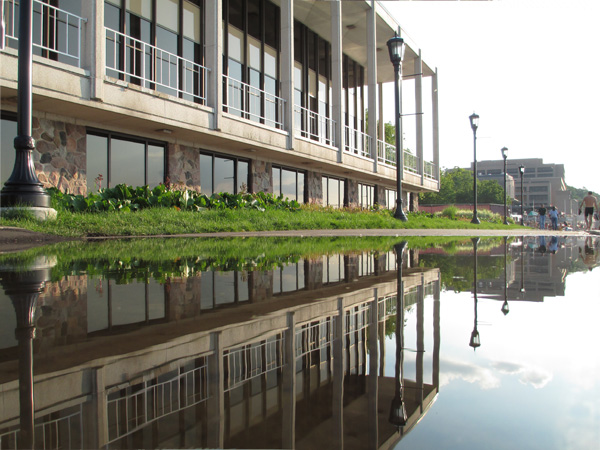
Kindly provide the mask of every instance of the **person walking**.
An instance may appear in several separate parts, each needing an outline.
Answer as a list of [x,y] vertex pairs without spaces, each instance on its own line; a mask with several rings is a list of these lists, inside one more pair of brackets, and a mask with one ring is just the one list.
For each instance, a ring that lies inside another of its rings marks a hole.
[[579,214],[581,214],[581,209],[585,204],[584,216],[587,228],[587,231],[590,231],[592,227],[594,217],[594,206],[598,212],[598,205],[596,197],[592,195],[592,191],[588,191],[588,195],[585,196],[580,204],[579,209]]
[[545,229],[545,225],[546,213],[547,211],[544,205],[542,204],[540,208],[538,208],[539,218],[539,223],[540,229]]
[[551,222],[552,230],[558,230],[558,219],[559,215],[558,211],[555,206],[552,206],[550,212],[549,210],[549,215]]

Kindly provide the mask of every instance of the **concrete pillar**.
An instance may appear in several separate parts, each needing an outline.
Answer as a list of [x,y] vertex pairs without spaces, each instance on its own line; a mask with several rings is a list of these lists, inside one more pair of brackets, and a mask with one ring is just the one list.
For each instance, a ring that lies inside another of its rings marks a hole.
[[344,449],[343,409],[344,391],[344,371],[346,366],[345,359],[345,312],[343,302],[343,298],[338,298],[338,314],[335,318],[334,339],[333,345],[334,361],[333,389],[332,420],[333,426],[331,438],[331,448],[335,448]]
[[373,171],[377,172],[378,159],[377,156],[377,122],[382,120],[376,113],[377,109],[377,73],[376,22],[375,1],[371,0],[371,6],[367,13],[367,53],[368,57],[367,62],[368,92],[368,107],[369,115],[368,128],[367,132],[371,140],[371,156],[373,159]]
[[439,374],[440,342],[441,341],[440,334],[440,278],[435,282],[434,289],[433,323],[434,345],[433,349],[432,374],[434,387],[439,390]]
[[219,131],[223,108],[222,106],[223,98],[223,48],[222,5],[222,1],[209,1],[205,3],[205,12],[206,16],[205,23],[206,29],[205,62],[209,72],[206,82],[206,86],[207,106],[212,107],[214,111],[213,118],[212,129]]
[[285,102],[284,109],[284,128],[288,133],[287,149],[293,149],[295,128],[294,119],[294,32],[294,0],[282,0],[280,10],[281,62],[281,94]]
[[284,338],[285,346],[283,374],[283,380],[282,409],[283,413],[282,428],[282,448],[295,449],[296,392],[295,347],[295,313],[290,311],[287,316],[287,327]]
[[96,441],[93,447],[100,448],[104,448],[109,439],[108,432],[108,422],[107,401],[105,384],[104,379],[104,371],[103,366],[93,370],[94,376],[94,391],[92,402],[95,407],[96,427],[96,431],[89,434],[95,435]]
[[208,389],[209,393],[208,398],[208,409],[211,413],[208,419],[208,432],[207,441],[208,447],[215,448],[224,448],[224,427],[225,423],[224,416],[224,388],[223,349],[221,339],[221,332],[217,332],[211,334],[212,342],[213,354],[208,357],[208,372],[209,376]]
[[103,101],[104,95],[104,85],[103,81],[106,62],[106,36],[104,28],[104,1],[87,1],[82,3],[82,17],[88,18],[88,22],[84,26],[84,41],[81,46],[81,66],[90,72],[90,99],[94,100]]
[[378,111],[377,115],[378,121],[378,130],[377,128],[378,139],[379,139],[385,142],[384,122],[383,113],[383,84],[378,82]]
[[378,359],[376,356],[378,352],[378,290],[374,288],[374,299],[370,305],[370,321],[368,330],[369,336],[369,368],[367,392],[368,402],[368,412],[369,422],[368,426],[369,432],[368,448],[379,449],[378,440]]
[[421,51],[419,48],[419,52],[414,64],[414,73],[416,74],[415,81],[415,89],[416,127],[416,152],[418,160],[418,170],[421,176],[421,185],[424,185],[424,168],[423,145],[423,105],[422,82],[422,60]]
[[439,187],[440,176],[439,153],[439,119],[438,96],[438,74],[437,67],[432,77],[432,113],[433,153],[434,175],[435,178],[438,182],[438,189]]
[[424,343],[424,291],[425,293],[424,284],[424,274],[421,274],[421,283],[418,289],[417,314],[417,344],[416,367],[416,381],[418,390],[417,394],[420,406],[420,413],[423,414],[424,374],[424,354],[425,350]]
[[344,127],[342,103],[343,73],[342,33],[342,2],[338,0],[331,2],[331,48],[332,90],[332,117],[335,122],[334,131],[335,144],[338,149],[338,163],[342,163],[343,159],[344,139]]

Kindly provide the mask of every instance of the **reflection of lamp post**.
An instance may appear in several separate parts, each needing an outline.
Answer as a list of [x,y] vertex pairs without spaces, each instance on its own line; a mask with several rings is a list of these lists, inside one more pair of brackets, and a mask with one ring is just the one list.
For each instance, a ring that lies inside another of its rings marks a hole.
[[389,422],[399,429],[407,423],[407,416],[406,407],[403,398],[403,389],[402,385],[403,379],[403,351],[404,305],[404,294],[402,278],[402,272],[403,252],[407,245],[407,241],[403,241],[399,244],[395,245],[396,258],[397,262],[397,295],[396,318],[396,350],[395,373],[395,394],[390,407]]
[[403,164],[402,133],[402,124],[400,111],[401,105],[401,80],[402,62],[405,47],[403,38],[396,35],[387,41],[390,59],[394,66],[395,76],[395,129],[396,151],[396,174],[397,190],[396,209],[394,214],[394,218],[404,221],[408,220],[402,209],[402,186]]
[[472,238],[473,245],[474,251],[474,328],[472,332],[469,344],[474,350],[481,345],[479,333],[477,329],[477,246],[480,238]]
[[520,185],[521,195],[521,226],[525,225],[524,224],[524,203],[523,182],[523,178],[525,167],[522,165],[520,165],[519,168],[521,187]]
[[5,292],[11,299],[16,314],[17,326],[15,330],[15,335],[18,341],[19,373],[19,394],[20,428],[18,439],[18,448],[29,449],[34,449],[34,406],[33,383],[33,340],[35,336],[34,316],[37,297],[42,291],[46,281],[50,279],[50,269],[53,263],[49,263],[46,259],[42,259],[23,271],[18,271],[11,267],[0,267],[0,283]]
[[521,263],[520,261],[521,269],[521,287],[520,291],[522,294],[525,293],[524,282],[524,236],[521,236],[521,259],[520,257]]
[[479,116],[474,113],[469,117],[470,121],[471,127],[473,131],[473,137],[474,159],[474,185],[473,190],[474,202],[473,217],[471,223],[476,224],[480,224],[477,214],[477,167],[476,144],[476,133],[478,126]]
[[36,208],[44,208],[36,211],[44,218],[56,213],[56,211],[50,208],[50,197],[43,188],[35,172],[32,155],[35,146],[35,142],[32,136],[32,30],[33,0],[21,0],[19,18],[18,57],[18,99],[17,103],[18,115],[17,119],[18,131],[14,143],[16,152],[13,171],[0,193],[0,207],[12,207],[24,205]]
[[504,146],[501,150],[502,155],[504,162],[504,217],[504,224],[508,226],[507,215],[507,176],[506,172],[507,168],[507,153],[508,149]]
[[507,238],[505,235],[504,240],[504,302],[501,309],[501,310],[505,316],[509,313],[509,305],[507,299]]

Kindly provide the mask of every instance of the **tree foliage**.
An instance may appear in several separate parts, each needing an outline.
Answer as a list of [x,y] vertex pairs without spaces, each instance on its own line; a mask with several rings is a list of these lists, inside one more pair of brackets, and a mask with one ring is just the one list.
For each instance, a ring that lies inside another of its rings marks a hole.
[[[448,204],[473,203],[473,172],[469,170],[456,167],[452,169],[446,169],[441,174],[439,193],[426,193],[420,194],[420,204]],[[504,191],[502,186],[497,182],[493,180],[477,180],[478,198],[478,202],[485,203],[504,203]]]

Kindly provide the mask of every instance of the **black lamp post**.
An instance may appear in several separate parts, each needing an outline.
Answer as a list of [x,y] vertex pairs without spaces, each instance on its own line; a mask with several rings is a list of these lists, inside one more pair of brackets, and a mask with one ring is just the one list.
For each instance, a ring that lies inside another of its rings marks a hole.
[[404,221],[408,220],[402,209],[402,186],[403,164],[402,135],[402,124],[400,111],[401,105],[401,78],[402,62],[405,47],[403,39],[396,34],[387,41],[388,48],[391,62],[394,66],[395,76],[395,132],[396,148],[397,190],[396,209],[394,214],[394,218]]
[[474,328],[471,334],[469,345],[475,350],[481,345],[479,333],[477,329],[477,265],[477,246],[480,238],[472,238],[473,245],[474,251],[474,286],[473,284],[474,292]]
[[479,117],[477,114],[474,113],[470,116],[469,116],[471,127],[473,131],[473,137],[474,159],[474,184],[473,188],[474,202],[473,217],[471,223],[476,224],[480,224],[477,214],[477,167],[476,144],[476,132],[478,127]]
[[522,165],[519,166],[520,179],[521,201],[521,226],[525,225],[524,224],[524,198],[523,183],[523,179],[525,167]]
[[43,188],[35,172],[32,156],[32,152],[35,147],[35,142],[32,136],[32,27],[33,5],[32,0],[20,0],[18,51],[18,116],[17,121],[18,129],[17,136],[14,140],[14,145],[16,152],[13,171],[0,193],[0,206],[7,207],[22,205],[45,208],[50,208],[50,197]]
[[504,172],[503,170],[504,176],[504,224],[507,225],[509,224],[507,220],[507,172],[506,174],[507,166],[507,153],[508,149],[504,146],[501,150],[502,155],[504,162]]
[[395,246],[397,264],[397,287],[396,328],[395,332],[396,336],[395,384],[395,394],[390,407],[389,422],[398,428],[406,425],[408,419],[406,410],[406,406],[403,400],[403,389],[402,385],[403,371],[403,354],[404,302],[404,292],[402,278],[402,272],[403,252],[407,245],[407,241],[403,241]]
[[501,308],[502,313],[506,316],[509,312],[509,305],[507,300],[508,294],[507,296],[508,291],[507,276],[507,238],[506,236],[502,239],[504,239],[504,302]]

